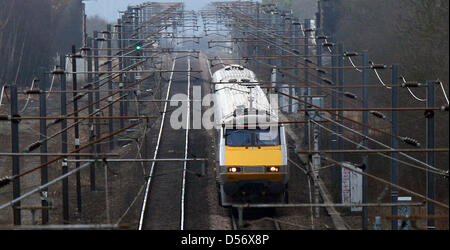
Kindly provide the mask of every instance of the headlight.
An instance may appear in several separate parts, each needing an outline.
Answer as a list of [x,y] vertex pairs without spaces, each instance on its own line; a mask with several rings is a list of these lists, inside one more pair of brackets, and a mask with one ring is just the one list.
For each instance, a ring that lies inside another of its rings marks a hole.
[[237,167],[229,167],[228,170],[228,172],[233,173],[241,172],[241,168]]
[[268,172],[279,172],[279,167],[271,166],[272,167],[267,167],[266,170]]

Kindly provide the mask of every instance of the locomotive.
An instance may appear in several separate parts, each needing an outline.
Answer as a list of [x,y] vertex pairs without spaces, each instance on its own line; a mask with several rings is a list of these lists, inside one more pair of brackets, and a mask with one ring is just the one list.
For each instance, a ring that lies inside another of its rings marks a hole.
[[220,206],[228,207],[234,204],[251,203],[264,204],[283,203],[287,202],[287,186],[289,179],[289,170],[287,162],[287,145],[284,125],[278,124],[278,104],[278,100],[272,101],[260,86],[254,72],[240,65],[228,65],[214,73],[212,78],[214,95],[215,133],[215,139],[217,154],[215,173]]

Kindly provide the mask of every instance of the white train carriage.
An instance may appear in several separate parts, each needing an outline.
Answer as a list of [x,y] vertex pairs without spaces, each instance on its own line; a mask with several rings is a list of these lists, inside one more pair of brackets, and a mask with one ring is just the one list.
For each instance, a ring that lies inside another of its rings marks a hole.
[[285,128],[278,124],[278,113],[277,106],[271,107],[267,96],[257,84],[258,80],[252,71],[239,65],[229,65],[213,73],[214,91],[216,144],[217,151],[216,178],[221,206],[228,206],[240,203],[284,203],[287,199],[287,185],[289,178],[289,171],[287,161],[287,150],[285,132]]

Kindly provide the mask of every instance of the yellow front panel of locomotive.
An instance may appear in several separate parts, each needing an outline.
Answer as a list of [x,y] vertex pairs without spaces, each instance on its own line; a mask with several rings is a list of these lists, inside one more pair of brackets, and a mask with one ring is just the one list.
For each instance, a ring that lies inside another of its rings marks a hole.
[[283,178],[283,174],[281,173],[227,173],[226,176],[226,182],[235,182],[245,180],[267,180],[273,182],[281,182]]
[[281,146],[265,146],[257,147],[259,146],[237,147],[225,146],[225,166],[282,166],[282,153]]

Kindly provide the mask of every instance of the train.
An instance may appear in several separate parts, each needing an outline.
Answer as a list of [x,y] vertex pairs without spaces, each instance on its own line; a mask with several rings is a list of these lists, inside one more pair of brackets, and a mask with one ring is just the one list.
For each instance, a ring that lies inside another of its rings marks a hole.
[[285,127],[278,123],[278,105],[278,101],[271,101],[268,94],[261,88],[255,73],[242,65],[232,64],[215,71],[212,77],[213,83],[212,87],[214,100],[216,159],[215,174],[219,203],[223,207],[229,207],[235,204],[263,204],[288,203],[289,168],[287,162],[287,145]]

